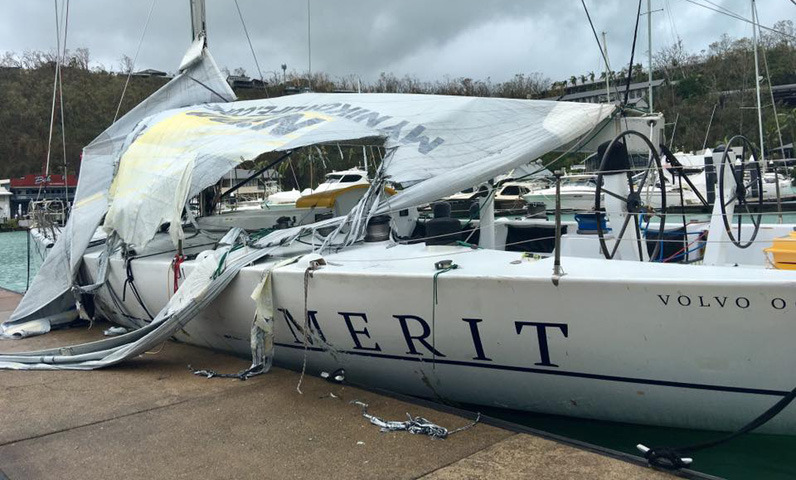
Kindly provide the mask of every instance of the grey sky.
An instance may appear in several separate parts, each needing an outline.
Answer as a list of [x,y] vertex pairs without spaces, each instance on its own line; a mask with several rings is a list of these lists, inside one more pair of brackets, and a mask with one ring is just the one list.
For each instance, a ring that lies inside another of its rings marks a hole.
[[[423,80],[443,79],[444,75],[503,81],[518,73],[539,72],[555,81],[602,69],[600,55],[579,0],[391,0],[311,0],[312,69],[338,76],[352,74],[371,81],[382,72],[415,76]],[[123,53],[133,58],[152,0],[73,0],[70,5],[67,47],[89,47],[93,64],[116,70]],[[307,3],[303,0],[239,0],[263,73],[267,78],[285,62],[289,71],[307,71]],[[751,36],[751,26],[681,0],[653,0],[653,10],[665,9],[653,14],[653,44],[671,44],[678,33],[689,51],[698,52],[725,33],[735,37]],[[157,0],[135,69],[153,68],[174,72],[190,41],[188,0]],[[0,1],[0,51],[55,50],[55,23],[52,0]],[[220,67],[244,67],[249,75],[256,76],[256,70],[233,0],[207,0],[207,19],[210,48]],[[608,31],[608,47],[613,69],[618,70],[628,63],[636,5],[636,0],[586,0],[597,29]],[[796,20],[796,6],[788,0],[757,0],[761,24],[769,26],[782,19]],[[715,3],[750,18],[749,0],[711,0]],[[646,64],[646,20],[642,18],[636,55],[640,63]]]

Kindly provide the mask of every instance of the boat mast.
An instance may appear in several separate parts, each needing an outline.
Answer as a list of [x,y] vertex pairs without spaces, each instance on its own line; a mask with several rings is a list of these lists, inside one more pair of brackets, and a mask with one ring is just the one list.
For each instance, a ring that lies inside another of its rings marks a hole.
[[308,55],[308,88],[311,93],[312,90],[312,66],[311,59],[312,55],[311,46],[311,0],[307,0],[307,23]]
[[195,41],[201,37],[204,41],[204,46],[207,47],[207,39],[205,7],[205,0],[190,0],[192,35],[192,40]]
[[605,75],[606,87],[606,103],[610,102],[610,79],[609,81],[611,71],[609,62],[608,57],[608,52],[606,38],[606,33],[604,30],[602,33],[603,47],[605,62],[606,71]]
[[[764,143],[762,117],[761,97],[760,90],[760,79],[758,59],[758,43],[757,36],[758,22],[755,3],[755,0],[751,0],[753,31],[754,62],[755,64],[755,80],[757,103],[758,125],[759,129],[760,157],[761,169],[765,170],[764,147]],[[762,195],[761,191],[758,195]]]
[[648,86],[649,108],[649,113],[653,113],[653,96],[652,77],[653,73],[652,58],[652,26],[651,17],[652,13],[651,6],[651,0],[647,0],[648,34]]

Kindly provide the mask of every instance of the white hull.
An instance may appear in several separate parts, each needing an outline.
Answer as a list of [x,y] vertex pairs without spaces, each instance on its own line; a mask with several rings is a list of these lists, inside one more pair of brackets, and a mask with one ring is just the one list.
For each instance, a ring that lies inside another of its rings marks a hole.
[[[668,265],[565,257],[562,262],[567,273],[556,287],[551,280],[552,260],[521,260],[520,253],[418,245],[385,248],[386,244],[372,244],[323,257],[330,263],[314,273],[308,284],[307,305],[318,330],[311,337],[306,359],[309,374],[344,368],[349,381],[423,397],[521,410],[634,423],[723,430],[736,429],[764,411],[794,387],[792,338],[796,335],[796,284],[790,272],[749,268]],[[249,356],[249,333],[255,304],[249,297],[270,263],[245,267],[229,287],[178,336],[181,341]],[[297,370],[303,362],[304,274],[306,265],[299,263],[274,271],[276,362]],[[168,254],[133,261],[135,279],[163,279],[168,271]],[[168,281],[138,281],[138,288],[151,311],[163,307],[169,296]],[[796,434],[796,408],[790,407],[765,426],[763,431]],[[440,275],[434,304],[434,261],[452,258],[461,268]],[[109,281],[118,294],[126,276],[120,259],[114,259]],[[130,294],[124,304],[133,315],[144,315]],[[85,256],[89,272],[96,270],[96,253]],[[113,309],[105,288],[97,299]],[[185,272],[190,274],[192,262],[184,263]]]
[[275,205],[268,208],[263,208],[239,210],[198,218],[197,222],[201,229],[212,231],[221,231],[225,232],[234,227],[239,227],[249,231],[253,231],[275,227],[280,218],[287,217],[289,224],[301,224],[314,223],[317,219],[327,217],[333,210],[328,208],[297,208],[293,205]]
[[[595,190],[589,191],[562,191],[560,196],[561,200],[561,209],[565,211],[578,211],[587,212],[594,211],[595,199]],[[544,203],[547,211],[556,210],[556,203],[555,190],[545,189],[547,190],[527,194],[522,197],[525,202],[529,204],[534,203]]]

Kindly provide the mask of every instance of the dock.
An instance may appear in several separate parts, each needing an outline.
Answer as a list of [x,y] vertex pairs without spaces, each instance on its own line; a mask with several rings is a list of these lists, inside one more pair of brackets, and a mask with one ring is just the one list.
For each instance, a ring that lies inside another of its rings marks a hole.
[[[299,373],[279,368],[246,381],[193,376],[187,366],[233,373],[249,366],[245,359],[169,341],[125,365],[96,371],[0,371],[0,480],[36,479],[245,478],[390,478],[403,479],[518,478],[665,479],[673,476],[599,452],[485,422],[441,440],[405,432],[383,433],[362,416],[360,409],[349,402],[357,400],[369,404],[369,413],[387,420],[405,420],[407,411],[452,430],[471,423],[472,419],[442,409],[308,376],[303,379],[300,395],[296,389]],[[39,337],[0,341],[0,350],[4,353],[65,345],[99,339],[106,324],[55,331]],[[20,300],[20,295],[0,289],[0,321],[6,320]]]

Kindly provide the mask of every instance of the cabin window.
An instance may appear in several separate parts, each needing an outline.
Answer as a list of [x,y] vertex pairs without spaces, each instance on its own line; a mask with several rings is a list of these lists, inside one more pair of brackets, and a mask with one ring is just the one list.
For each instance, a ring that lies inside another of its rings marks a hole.
[[363,178],[359,175],[345,175],[344,177],[343,175],[341,182],[346,183],[351,183],[356,182],[362,179]]
[[501,195],[511,196],[515,196],[520,195],[520,188],[517,186],[507,186],[502,190]]

